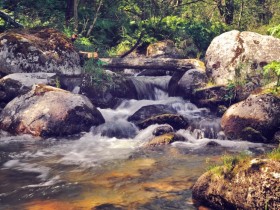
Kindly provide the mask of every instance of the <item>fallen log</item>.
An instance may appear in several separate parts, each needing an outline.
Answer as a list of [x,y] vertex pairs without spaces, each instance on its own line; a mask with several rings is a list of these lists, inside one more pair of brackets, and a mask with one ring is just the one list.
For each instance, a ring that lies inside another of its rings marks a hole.
[[195,68],[204,70],[205,68],[204,63],[198,60],[194,59],[184,59],[164,58],[99,58],[104,64],[103,63],[104,68],[107,68],[112,70],[125,69],[140,69],[138,70],[147,69],[175,71],[186,71]]

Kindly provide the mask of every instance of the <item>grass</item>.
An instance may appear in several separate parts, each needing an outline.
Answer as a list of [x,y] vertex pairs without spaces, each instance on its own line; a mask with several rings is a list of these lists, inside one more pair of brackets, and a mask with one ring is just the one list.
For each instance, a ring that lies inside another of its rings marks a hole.
[[273,160],[280,161],[280,146],[279,144],[278,148],[277,148],[273,150],[269,153],[267,155],[268,158]]

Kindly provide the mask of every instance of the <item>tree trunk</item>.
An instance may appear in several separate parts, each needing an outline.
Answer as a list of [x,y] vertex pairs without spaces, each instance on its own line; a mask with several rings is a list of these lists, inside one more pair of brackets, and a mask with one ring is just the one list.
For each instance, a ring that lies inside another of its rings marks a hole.
[[66,0],[66,4],[65,17],[65,24],[68,28],[71,18],[73,18],[74,14],[74,1],[72,0]]
[[220,15],[224,18],[224,22],[229,25],[232,24],[234,15],[234,0],[226,0],[224,1],[220,0],[216,0],[217,5]]
[[198,60],[192,59],[183,59],[163,58],[100,58],[101,61],[105,63],[103,64],[104,68],[106,68],[115,70],[128,68],[131,69],[153,69],[172,71],[186,71],[195,68],[200,67],[200,64]]
[[73,8],[74,14],[74,29],[75,33],[78,33],[78,8],[79,0],[74,0]]
[[91,25],[90,26],[88,31],[87,32],[86,37],[89,37],[97,20],[99,11],[102,5],[103,1],[104,0],[100,0],[99,3],[98,7],[96,11],[94,19]]

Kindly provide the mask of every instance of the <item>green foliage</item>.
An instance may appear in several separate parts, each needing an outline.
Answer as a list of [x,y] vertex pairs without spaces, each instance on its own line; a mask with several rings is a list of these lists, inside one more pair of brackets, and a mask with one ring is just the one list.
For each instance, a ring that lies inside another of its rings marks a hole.
[[225,101],[229,101],[229,105],[231,105],[232,101],[236,98],[236,86],[237,84],[235,82],[231,81],[227,84],[226,89],[226,94],[224,95],[224,99]]
[[246,152],[242,152],[237,155],[223,155],[221,159],[222,159],[222,165],[218,166],[217,165],[210,167],[209,168],[209,169],[213,174],[218,175],[220,176],[225,175],[228,177],[229,177],[231,176],[229,175],[234,173],[234,168],[239,164],[246,165],[246,161],[247,163],[249,161],[251,156],[247,153]]
[[268,29],[268,34],[274,36],[278,38],[280,38],[280,24],[276,26]]
[[271,72],[273,72],[273,75],[274,73],[277,77],[276,90],[280,85],[280,62],[278,61],[274,61],[270,63],[263,67],[264,71],[264,74],[267,75]]
[[99,59],[98,60],[94,59],[90,59],[86,61],[83,68],[85,72],[89,74],[91,79],[91,85],[94,86],[98,86],[105,85],[104,82],[110,84],[112,84],[112,77],[104,71],[103,65],[105,64],[104,62]]

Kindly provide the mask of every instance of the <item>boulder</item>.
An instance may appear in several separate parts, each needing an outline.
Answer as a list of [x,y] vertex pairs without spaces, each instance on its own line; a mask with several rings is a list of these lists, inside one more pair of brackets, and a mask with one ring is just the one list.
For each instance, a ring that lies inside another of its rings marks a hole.
[[214,83],[220,85],[224,85],[228,83],[228,81],[245,80],[255,80],[256,77],[262,77],[261,71],[262,67],[272,61],[280,61],[279,48],[280,50],[280,40],[271,36],[262,35],[252,32],[245,31],[241,32],[234,30],[222,34],[214,38],[207,50],[205,58],[207,73]]
[[168,124],[177,130],[182,129],[186,129],[189,124],[187,120],[182,116],[178,114],[163,114],[159,115],[153,116],[142,121],[137,123],[136,125],[141,129],[144,129],[151,125],[156,124]]
[[9,102],[16,97],[25,94],[31,90],[33,85],[36,84],[46,84],[55,86],[59,81],[55,73],[45,73],[39,72],[41,73],[18,73],[10,74],[0,79],[0,101],[5,104]]
[[174,77],[179,74],[175,74],[169,86],[169,91],[170,95],[179,96],[189,99],[197,88],[201,88],[205,86],[207,81],[207,77],[205,71],[200,70],[196,69],[191,69],[183,74],[183,76],[177,81],[174,80]]
[[146,56],[149,57],[154,57],[152,58],[160,57],[165,58],[170,57],[175,58],[180,57],[179,52],[179,51],[175,46],[174,42],[171,40],[162,40],[164,41],[159,41],[149,45],[147,48]]
[[89,130],[91,126],[96,126],[105,122],[103,117],[100,113],[85,96],[71,93],[51,86],[41,85],[34,85],[33,89],[29,92],[12,100],[3,110],[0,115],[0,128],[14,134],[30,134],[36,136],[48,137],[51,136],[62,136],[69,135]]
[[233,105],[226,111],[221,120],[221,125],[224,130],[227,137],[235,139],[238,138],[255,142],[273,142],[273,135],[278,131],[280,123],[280,98],[273,94],[258,93],[250,95],[246,100]]
[[167,133],[171,133],[174,132],[174,128],[173,130],[172,126],[168,125],[162,125],[154,129],[153,134],[155,136],[160,136]]
[[122,75],[118,74],[108,74],[107,72],[103,72],[100,78],[96,78],[90,74],[85,74],[81,76],[63,76],[61,79],[61,87],[64,89],[87,96],[94,105],[98,107],[105,108],[113,108],[117,106],[124,99],[137,99],[137,92],[135,87],[131,79]]
[[128,121],[132,122],[135,124],[139,123],[153,116],[164,114],[176,114],[176,110],[173,108],[167,105],[159,104],[155,105],[149,105],[141,107],[141,108],[128,118]]
[[24,72],[28,73],[35,72],[41,72],[56,73],[68,75],[76,75],[81,73],[82,69],[80,65],[80,59],[71,42],[66,36],[54,29],[43,28],[45,29],[21,30],[10,30],[5,32],[0,35],[0,73],[5,75],[13,73],[20,73]]
[[162,135],[158,136],[157,136],[151,140],[146,144],[144,145],[148,147],[151,146],[165,145],[170,144],[176,141],[185,141],[185,138],[182,136],[178,134],[171,132],[173,133],[166,133]]
[[275,210],[280,209],[280,173],[279,175],[280,167],[280,162],[268,159],[255,159],[237,163],[232,163],[232,165],[226,165],[222,167],[216,167],[202,175],[193,186],[192,191],[193,198],[198,205],[200,204],[208,206],[214,209],[228,210],[229,209],[268,209]]
[[217,111],[218,113],[219,109],[219,106],[225,106],[227,107],[236,102],[236,91],[234,87],[230,87],[222,85],[215,85],[213,86],[208,86],[196,89],[194,90],[192,98],[191,96],[191,101],[195,104],[200,107],[206,107],[210,109],[215,112]]

